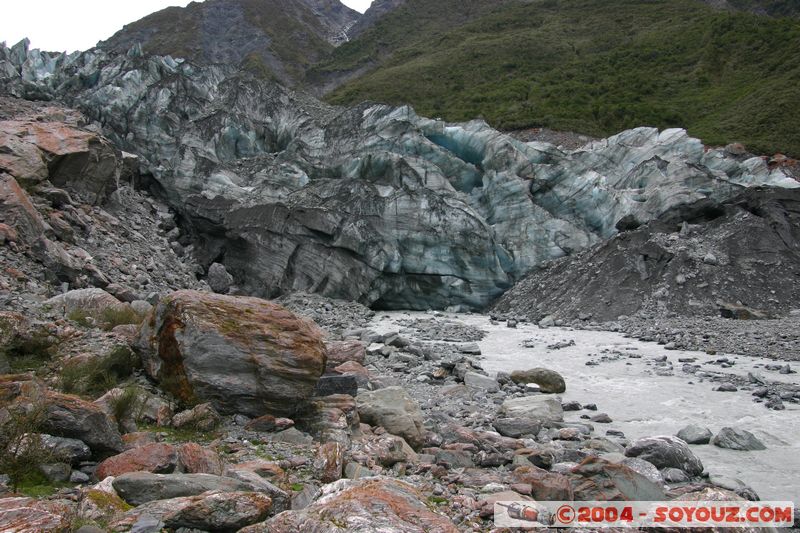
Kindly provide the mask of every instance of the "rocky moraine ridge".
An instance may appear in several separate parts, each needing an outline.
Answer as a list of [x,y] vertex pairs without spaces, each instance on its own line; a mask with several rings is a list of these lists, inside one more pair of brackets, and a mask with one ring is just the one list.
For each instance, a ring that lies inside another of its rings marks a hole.
[[[365,104],[353,109],[337,108],[231,69],[142,54],[137,46],[122,56],[93,51],[65,56],[29,50],[25,42],[0,51],[0,176],[0,531],[302,531],[495,531],[491,516],[495,500],[734,500],[759,498],[745,480],[709,473],[692,444],[748,454],[765,447],[756,435],[737,427],[685,428],[676,435],[628,438],[597,405],[564,400],[573,378],[533,365],[494,375],[484,370],[480,344],[488,333],[460,315],[437,313],[384,318],[383,309],[480,310],[528,274],[495,308],[495,317],[514,330],[524,321],[621,330],[680,348],[724,349],[721,328],[705,333],[653,321],[717,312],[720,299],[735,316],[767,309],[789,324],[796,283],[796,181],[783,161],[751,156],[734,147],[710,150],[681,130],[634,129],[574,150],[516,139],[478,122],[450,124],[417,116],[411,109]],[[592,303],[579,285],[630,268],[640,279],[621,308]],[[790,417],[800,393],[792,384],[735,382],[766,406]],[[568,299],[530,296],[531,278],[562,267],[571,286]],[[735,261],[776,274],[768,284],[719,280],[712,267],[733,277]],[[766,260],[735,250],[733,234],[742,227],[754,228],[748,238],[775,248]],[[662,254],[652,262],[625,247],[640,241]],[[590,272],[585,256],[609,254]],[[796,337],[773,338],[796,354]],[[771,295],[757,301],[742,301],[766,289]]]

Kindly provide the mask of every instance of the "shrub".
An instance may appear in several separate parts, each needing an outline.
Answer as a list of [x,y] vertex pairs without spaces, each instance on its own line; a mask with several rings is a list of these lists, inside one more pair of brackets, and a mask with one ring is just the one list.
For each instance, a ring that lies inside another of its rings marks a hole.
[[141,412],[144,406],[144,401],[141,393],[138,387],[134,386],[130,386],[125,388],[121,394],[111,400],[112,414],[119,423],[132,416],[135,420],[141,417]]
[[121,325],[138,325],[145,318],[128,305],[120,308],[110,308],[104,309],[97,317],[85,310],[77,309],[68,313],[67,318],[72,321],[83,327],[98,327],[106,331],[110,331],[115,327]]
[[9,477],[12,490],[29,489],[34,492],[39,491],[34,487],[51,486],[38,469],[39,465],[55,462],[59,459],[53,452],[43,445],[41,437],[37,432],[44,422],[47,409],[44,403],[29,405],[9,405],[0,410],[0,471]]

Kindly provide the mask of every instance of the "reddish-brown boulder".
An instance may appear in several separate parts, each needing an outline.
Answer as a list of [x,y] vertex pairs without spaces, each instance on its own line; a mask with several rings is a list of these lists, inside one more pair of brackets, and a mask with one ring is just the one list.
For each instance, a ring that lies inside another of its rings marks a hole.
[[185,402],[209,402],[222,414],[243,414],[255,417],[264,415],[291,416],[311,395],[318,380],[325,368],[326,358],[322,332],[310,321],[298,317],[281,306],[258,298],[228,296],[192,291],[178,291],[162,299],[145,322],[138,343],[147,373],[160,382],[163,388]]
[[342,445],[337,442],[328,442],[318,448],[313,464],[313,466],[317,473],[317,478],[324,483],[330,483],[341,479],[344,465],[344,449]]
[[359,341],[335,341],[327,343],[328,361],[328,367],[333,368],[343,363],[350,362],[355,362],[363,365],[366,357],[366,349],[363,343]]
[[23,497],[0,498],[0,531],[7,533],[32,533],[59,532],[70,531],[70,520],[73,514],[73,509],[69,501],[49,501]]
[[223,465],[218,453],[205,448],[196,443],[185,443],[179,447],[177,451],[178,457],[178,470],[185,473],[196,473],[205,474],[222,475],[223,471]]
[[0,172],[0,211],[2,215],[4,224],[8,225],[17,235],[16,241],[18,239],[29,245],[45,233],[52,234],[52,229],[36,209],[27,194],[12,176]]
[[174,445],[163,443],[157,443],[146,445],[129,450],[105,460],[98,465],[96,472],[97,478],[102,480],[110,476],[116,477],[125,473],[144,471],[154,473],[170,473],[175,470],[178,460],[178,454]]

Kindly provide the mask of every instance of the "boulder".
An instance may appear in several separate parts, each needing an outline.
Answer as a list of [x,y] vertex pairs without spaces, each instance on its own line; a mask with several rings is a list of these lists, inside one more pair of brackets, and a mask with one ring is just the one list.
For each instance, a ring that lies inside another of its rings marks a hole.
[[123,500],[132,505],[137,506],[151,501],[198,495],[208,491],[234,492],[241,491],[249,492],[255,490],[252,484],[247,482],[236,479],[207,474],[157,474],[146,472],[132,472],[120,475],[112,481],[113,488]]
[[69,531],[71,518],[74,511],[69,502],[56,500],[52,501],[23,497],[11,497],[9,498],[0,498],[0,531],[7,533],[60,533],[64,531]]
[[560,402],[556,399],[551,397],[538,395],[509,398],[504,401],[501,407],[501,413],[504,417],[511,418],[518,418],[538,420],[542,422],[563,421],[563,410]]
[[116,424],[99,406],[81,399],[76,396],[47,391],[44,397],[46,408],[45,420],[42,426],[43,431],[54,436],[71,438],[82,441],[96,454],[104,455],[121,452],[124,447],[121,436]]
[[0,167],[17,176],[32,185],[48,178],[53,185],[60,188],[66,188],[94,204],[99,204],[115,189],[122,161],[110,142],[96,134],[78,129],[61,122],[33,122],[12,120],[2,122],[0,129]]
[[418,405],[402,387],[389,387],[374,391],[360,393],[356,399],[359,416],[362,422],[375,426],[380,426],[384,428],[390,433],[402,437],[415,449],[423,445],[425,431],[423,426],[422,415]]
[[76,313],[97,319],[102,319],[109,313],[119,313],[131,311],[131,307],[116,298],[101,288],[89,288],[85,289],[73,290],[50,299],[44,303],[66,316]]
[[317,473],[316,478],[325,483],[330,483],[341,479],[343,473],[344,463],[344,448],[339,442],[329,442],[319,447],[316,453],[313,463],[313,467]]
[[742,429],[726,427],[721,430],[712,440],[712,444],[718,447],[734,450],[743,451],[754,451],[765,450],[766,446],[754,435],[750,432]]
[[176,428],[189,428],[205,432],[213,431],[221,422],[221,417],[214,408],[211,403],[203,403],[192,408],[174,415],[171,422],[172,426]]
[[339,374],[327,374],[320,377],[314,391],[314,397],[321,397],[340,394],[349,395],[355,397],[358,392],[358,380],[356,376]]
[[23,190],[14,178],[7,174],[0,172],[0,220],[13,231],[13,235],[9,233],[7,237],[16,235],[17,239],[8,240],[20,240],[26,244],[31,244],[41,236],[47,234],[52,234],[52,229],[36,209],[27,193]]
[[97,478],[101,480],[107,477],[116,477],[126,473],[134,472],[169,473],[174,471],[178,463],[178,454],[174,445],[163,443],[154,443],[131,449],[120,454],[109,458],[99,464],[96,471]]
[[688,445],[681,439],[670,436],[654,436],[636,440],[625,451],[626,457],[637,457],[649,462],[658,468],[677,468],[692,476],[699,476],[704,470],[702,462],[692,452]]
[[309,432],[318,440],[322,442],[335,441],[346,447],[349,446],[351,436],[359,435],[360,419],[356,399],[349,395],[333,395],[312,399],[298,422],[301,428]]
[[312,323],[273,303],[255,298],[226,296],[192,291],[178,291],[161,299],[142,329],[138,344],[148,374],[160,382],[160,386],[185,402],[210,402],[221,414],[242,414],[253,417],[265,415],[290,416],[294,414],[312,394],[317,381],[324,371],[326,356],[321,331]]
[[229,274],[224,265],[217,263],[212,263],[208,270],[207,281],[212,290],[216,293],[223,294],[228,294],[229,291],[233,282],[233,276]]
[[42,446],[59,459],[74,465],[91,458],[91,449],[81,440],[49,435],[40,435]]
[[363,366],[366,356],[366,346],[360,341],[333,341],[327,343],[328,367],[332,368],[344,363],[355,362]]
[[528,494],[538,501],[572,501],[574,496],[569,477],[564,475],[548,472],[535,466],[524,466],[514,470],[513,475],[514,480],[518,483],[526,484],[530,486],[530,491]]
[[662,486],[652,481],[624,464],[617,464],[595,457],[589,457],[571,470],[570,477],[576,501],[663,501],[666,497]]
[[387,533],[421,533],[432,531],[439,533],[456,533],[457,529],[450,520],[431,511],[423,500],[423,496],[412,486],[401,481],[384,478],[370,478],[355,480],[345,479],[323,487],[321,498],[303,510],[285,512],[263,523],[244,528],[240,533],[295,533],[299,531],[313,531],[319,533],[339,533],[343,531],[379,531]]
[[519,438],[524,435],[537,435],[541,429],[542,425],[540,420],[527,418],[498,418],[493,421],[493,426],[501,435],[512,438]]
[[474,372],[467,372],[464,376],[464,383],[466,386],[474,389],[485,390],[489,392],[495,392],[499,390],[499,384],[495,379],[485,375]]
[[708,444],[713,436],[713,434],[709,429],[695,425],[690,425],[681,429],[676,435],[676,437],[684,441],[688,444],[693,444],[697,445]]
[[259,492],[210,492],[195,496],[180,497],[146,503],[126,513],[113,522],[113,530],[136,530],[134,526],[144,517],[151,517],[161,523],[163,528],[171,530],[180,530],[184,528],[197,531],[237,531],[243,527],[262,521],[268,517],[272,508],[272,500],[267,496]]
[[536,368],[527,370],[518,370],[511,373],[511,379],[514,383],[521,384],[533,383],[539,385],[541,392],[548,393],[563,393],[566,389],[566,385],[562,376],[557,372],[543,368]]

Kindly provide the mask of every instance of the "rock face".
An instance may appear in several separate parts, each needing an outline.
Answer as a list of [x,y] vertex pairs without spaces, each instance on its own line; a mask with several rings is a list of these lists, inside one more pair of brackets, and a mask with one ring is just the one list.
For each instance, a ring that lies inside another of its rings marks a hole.
[[254,525],[241,531],[248,533],[266,532],[277,533],[294,533],[300,531],[312,531],[320,533],[342,533],[346,531],[361,531],[366,529],[388,533],[421,533],[429,531],[444,533],[454,533],[458,530],[446,517],[432,513],[421,500],[421,496],[412,486],[400,481],[382,478],[363,480],[343,480],[324,487],[322,497],[305,510],[284,512],[263,524]]
[[147,373],[160,382],[161,386],[187,402],[205,401],[211,403],[221,414],[243,414],[256,417],[266,414],[290,417],[310,395],[326,364],[325,350],[320,331],[313,324],[270,302],[254,298],[224,296],[190,291],[179,291],[161,299],[142,329],[139,344]]
[[695,456],[685,442],[678,438],[669,436],[644,437],[632,443],[626,450],[625,455],[629,457],[636,457],[649,462],[659,468],[677,468],[692,476],[700,475],[704,469],[701,460]]
[[202,67],[166,56],[144,58],[138,50],[113,57],[97,50],[81,54],[52,56],[29,50],[24,42],[12,50],[2,49],[1,83],[12,95],[60,99],[85,111],[121,149],[141,155],[141,162],[197,243],[195,254],[204,266],[220,261],[246,294],[269,297],[298,289],[364,303],[379,308],[481,308],[498,296],[522,275],[549,260],[568,255],[616,235],[619,220],[646,222],[676,208],[704,201],[722,202],[748,187],[758,185],[798,187],[799,183],[757,157],[742,162],[721,150],[708,150],[681,130],[634,129],[567,153],[545,143],[523,143],[492,129],[484,123],[450,124],[417,116],[410,108],[374,105],[345,110],[331,108],[311,98],[221,66]]
[[95,453],[103,455],[113,452],[121,452],[123,448],[122,439],[114,421],[96,405],[85,401],[75,396],[48,391],[44,399],[46,407],[46,417],[41,429],[50,435],[77,439],[85,443]]
[[361,421],[372,425],[384,427],[389,433],[402,437],[413,447],[418,448],[424,441],[424,430],[421,411],[418,406],[402,387],[389,387],[384,389],[359,394],[357,398],[358,412]]
[[112,484],[119,496],[132,505],[140,505],[151,501],[198,495],[208,491],[221,491],[225,492],[252,491],[253,487],[245,482],[235,479],[207,474],[170,474],[166,475],[143,472],[133,472],[124,474],[114,479]]

